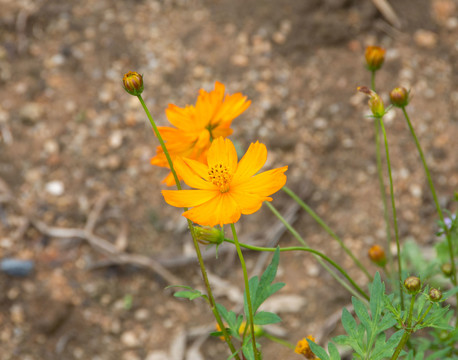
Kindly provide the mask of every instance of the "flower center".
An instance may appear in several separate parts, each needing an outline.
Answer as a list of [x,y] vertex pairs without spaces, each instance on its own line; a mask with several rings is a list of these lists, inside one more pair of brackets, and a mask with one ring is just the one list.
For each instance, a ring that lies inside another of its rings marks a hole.
[[224,193],[228,191],[229,191],[230,185],[231,179],[232,181],[232,176],[229,170],[225,165],[221,164],[218,164],[210,168],[208,172],[209,178],[210,181],[219,188],[220,192]]

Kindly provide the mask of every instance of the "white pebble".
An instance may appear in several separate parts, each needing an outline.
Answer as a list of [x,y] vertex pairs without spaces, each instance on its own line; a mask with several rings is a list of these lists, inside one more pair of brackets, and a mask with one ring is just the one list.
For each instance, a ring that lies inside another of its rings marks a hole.
[[52,181],[47,183],[45,186],[45,188],[46,192],[52,195],[57,196],[61,196],[64,192],[65,189],[64,186],[63,182],[56,180],[57,181]]

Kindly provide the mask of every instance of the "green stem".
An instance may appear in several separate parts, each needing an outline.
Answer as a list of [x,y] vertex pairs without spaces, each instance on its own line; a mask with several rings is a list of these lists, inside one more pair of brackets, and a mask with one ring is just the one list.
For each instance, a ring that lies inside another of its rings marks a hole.
[[[369,300],[369,297],[354,281],[345,271],[342,267],[335,262],[324,254],[316,250],[306,247],[284,247],[280,248],[280,252],[293,251],[303,251],[311,253],[325,260],[340,272],[352,285],[359,293],[362,296],[367,300]],[[239,243],[240,246],[250,250],[261,251],[273,252],[277,249],[275,248],[262,247],[240,243]],[[233,240],[227,239],[225,237],[224,241],[231,243],[235,243]]]
[[383,134],[386,154],[386,158],[388,170],[390,186],[390,192],[392,208],[393,217],[395,233],[395,237],[397,249],[398,267],[398,275],[400,295],[401,305],[401,309],[404,310],[404,300],[402,288],[402,273],[401,254],[399,238],[399,232],[398,228],[396,208],[395,203],[393,182],[392,178],[391,165],[387,137],[382,117],[379,117],[380,124]]
[[287,341],[286,341],[275,336],[267,333],[263,333],[263,336],[271,340],[287,347],[294,350],[295,348],[295,346]]
[[[212,311],[232,354],[235,354],[233,359],[240,360],[236,350],[227,331],[220,315],[217,309],[216,304],[211,288],[203,259],[197,239],[195,234],[194,227],[191,221],[187,219],[188,224],[198,260],[204,282],[206,288],[210,306]],[[178,190],[181,190],[181,185],[173,165],[172,160],[160,133],[151,114],[140,94],[138,98],[152,126],[154,132],[159,141],[160,144],[168,163],[170,169],[172,173]],[[184,210],[187,211],[186,207]]]
[[[388,211],[387,196],[386,198],[385,185],[383,175],[381,156],[380,131],[380,125],[377,118],[374,121],[375,132],[376,154],[376,160],[380,191],[382,199],[384,219],[385,221],[385,230],[387,238],[388,256],[388,260],[389,264],[390,272],[394,277],[394,270],[393,257],[391,251],[391,246],[392,240],[391,236],[390,221]],[[394,278],[391,278],[393,285],[395,282]]]
[[397,347],[396,348],[394,353],[392,357],[391,356],[391,360],[396,360],[401,352],[403,348],[407,342],[410,336],[410,332],[406,331],[405,331]]
[[245,290],[248,309],[252,343],[255,360],[259,359],[256,343],[254,325],[253,307],[252,307],[248,275],[246,266],[236,232],[234,224],[231,224],[231,228],[236,248],[242,268],[245,286]]
[[376,72],[377,71],[373,70],[371,72],[371,88],[374,92],[376,91],[375,88],[375,80]]
[[[405,107],[402,107],[402,110],[409,127],[411,133],[414,140],[421,159],[431,192],[433,197],[437,212],[442,223],[444,223],[444,218],[442,210],[440,206],[436,192],[430,173],[429,169],[426,162],[425,157],[407,112]],[[454,254],[452,241],[449,230],[446,225],[444,228],[449,251],[452,268],[452,274],[451,278],[454,286],[457,286],[457,279],[456,268],[454,258]],[[457,304],[458,302],[458,292],[457,295]]]
[[411,302],[410,306],[409,311],[407,322],[407,328],[410,329],[412,321],[412,316],[415,302],[416,296],[416,294],[413,294],[411,298]]
[[425,312],[415,325],[420,324],[421,324],[431,309],[433,305],[432,301],[429,306]]
[[307,205],[291,190],[285,186],[281,189],[286,193],[298,203],[317,223],[334,239],[339,243],[342,248],[351,258],[354,262],[364,273],[368,277],[369,281],[374,280],[362,263],[355,257],[351,251],[343,242],[329,227],[311,208]]
[[[305,241],[299,234],[286,220],[270,202],[263,202],[284,225],[288,230],[300,243],[304,245],[304,247],[308,247]],[[317,255],[313,254],[315,258],[326,271],[350,293],[364,302],[364,299],[356,292],[345,282]]]

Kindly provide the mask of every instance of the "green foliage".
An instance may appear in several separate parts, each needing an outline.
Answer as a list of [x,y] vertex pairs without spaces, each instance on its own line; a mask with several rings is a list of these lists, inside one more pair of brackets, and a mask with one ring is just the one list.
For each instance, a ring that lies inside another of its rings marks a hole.
[[173,296],[179,298],[185,298],[191,300],[201,297],[207,300],[208,300],[208,297],[204,294],[203,294],[198,290],[192,288],[192,287],[181,285],[172,285],[165,288],[167,289],[172,287],[176,287],[188,289],[189,290],[183,291],[179,291],[174,293]]

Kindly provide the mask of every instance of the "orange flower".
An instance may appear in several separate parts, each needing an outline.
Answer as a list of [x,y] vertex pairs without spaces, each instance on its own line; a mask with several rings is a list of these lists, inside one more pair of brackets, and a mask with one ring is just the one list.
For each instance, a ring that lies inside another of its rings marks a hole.
[[265,163],[267,158],[267,148],[258,142],[252,143],[243,158],[238,162],[235,148],[230,140],[219,137],[212,144],[208,152],[208,165],[189,158],[176,158],[174,165],[177,172],[187,185],[198,190],[163,190],[162,193],[167,203],[177,207],[193,207],[182,214],[195,223],[205,226],[223,225],[237,222],[242,214],[251,214],[259,210],[263,202],[273,200],[268,196],[279,190],[286,182],[286,177],[283,173],[287,170],[287,166],[271,170],[255,175]]
[[315,342],[315,338],[311,335],[310,335],[306,337],[308,339],[304,338],[297,343],[295,350],[296,353],[304,355],[305,358],[308,359],[316,360],[320,360],[319,358],[315,356],[315,355],[310,348],[309,344],[306,339],[312,340],[311,341]]
[[368,46],[365,51],[365,56],[368,69],[372,71],[376,71],[376,70],[380,69],[383,64],[385,56],[386,50],[380,47],[376,46]]
[[[221,136],[226,137],[232,133],[231,124],[233,120],[247,109],[251,103],[247,98],[240,93],[229,95],[225,95],[225,87],[222,83],[216,82],[214,91],[208,92],[201,89],[195,106],[187,105],[184,109],[170,103],[166,110],[166,114],[169,121],[174,127],[158,127],[159,131],[165,142],[172,159],[178,156],[204,162],[206,158],[206,153],[211,145],[211,141]],[[156,156],[151,159],[151,164],[168,168],[168,163],[164,154],[160,146],[158,146]],[[175,184],[172,174],[171,173],[163,180],[169,187]]]
[[368,250],[368,255],[371,260],[378,265],[382,267],[386,265],[386,258],[384,249],[380,246],[378,245],[374,245]]

